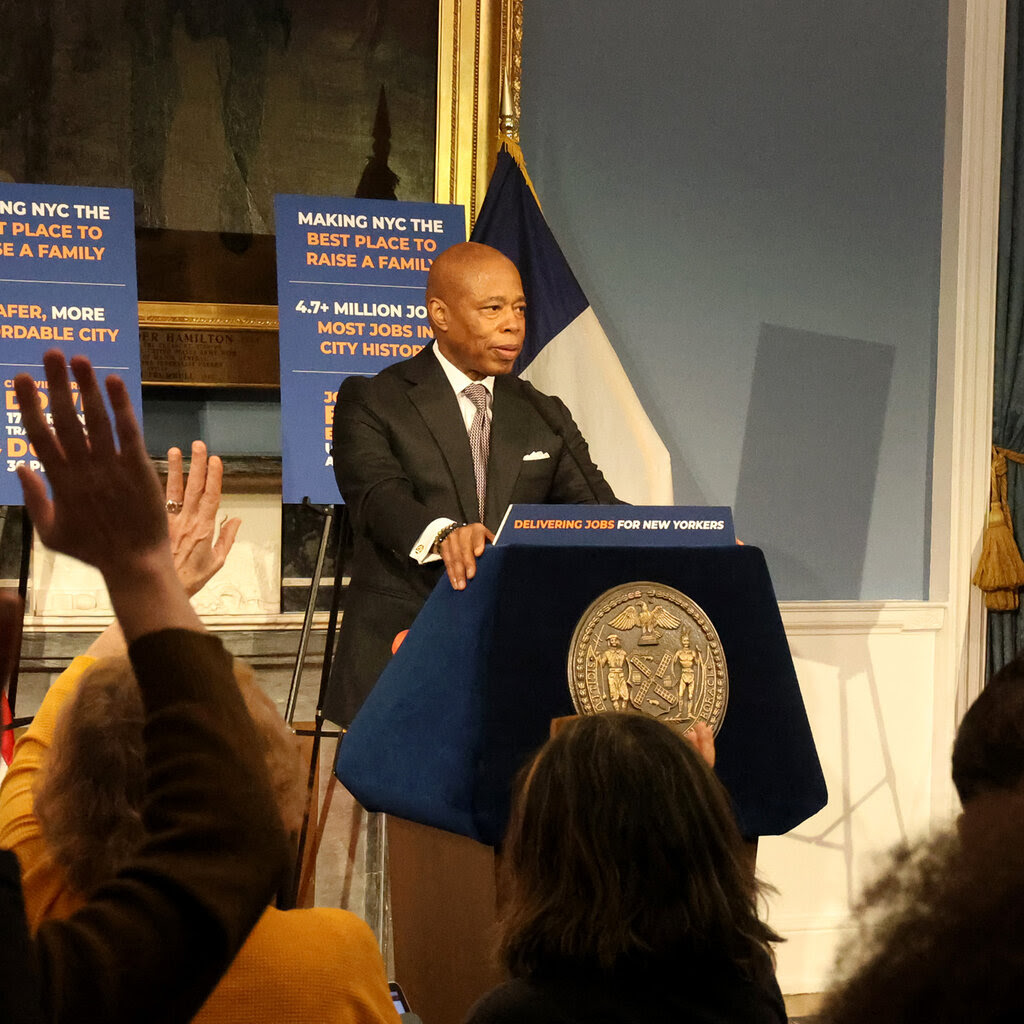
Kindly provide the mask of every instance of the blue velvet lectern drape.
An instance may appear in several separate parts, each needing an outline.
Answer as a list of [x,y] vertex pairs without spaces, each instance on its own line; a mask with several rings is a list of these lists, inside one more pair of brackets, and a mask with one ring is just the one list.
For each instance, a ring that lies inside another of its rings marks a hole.
[[338,778],[365,807],[457,833],[494,846],[500,843],[508,816],[512,783],[519,768],[547,737],[551,718],[574,713],[565,668],[574,626],[594,599],[614,586],[644,579],[679,589],[704,609],[718,631],[727,664],[730,692],[726,715],[718,736],[716,772],[729,792],[745,837],[785,833],[825,805],[826,789],[768,571],[761,551],[750,546],[656,549],[629,547],[514,547],[488,549],[479,561],[477,576],[459,593],[442,578],[346,734],[335,765]]

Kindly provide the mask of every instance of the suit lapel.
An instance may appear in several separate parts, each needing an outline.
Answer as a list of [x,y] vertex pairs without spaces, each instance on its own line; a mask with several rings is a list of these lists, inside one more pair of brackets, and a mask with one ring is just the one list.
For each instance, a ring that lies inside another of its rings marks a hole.
[[497,377],[494,389],[486,503],[486,525],[493,530],[499,525],[513,494],[522,466],[522,456],[526,452],[529,437],[528,425],[534,413],[530,404],[519,395],[511,377]]
[[468,437],[456,397],[433,352],[428,348],[409,363],[406,378],[410,383],[409,398],[418,411],[448,466],[465,522],[474,522],[478,520],[477,498],[472,458]]

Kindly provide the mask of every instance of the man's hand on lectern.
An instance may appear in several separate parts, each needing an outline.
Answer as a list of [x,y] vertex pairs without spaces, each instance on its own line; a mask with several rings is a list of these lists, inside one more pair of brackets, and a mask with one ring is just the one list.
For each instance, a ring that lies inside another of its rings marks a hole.
[[494,540],[494,534],[481,523],[473,523],[459,528],[449,533],[442,543],[439,552],[444,562],[448,577],[454,590],[465,590],[467,580],[474,578],[476,571],[476,559],[483,554],[486,544]]

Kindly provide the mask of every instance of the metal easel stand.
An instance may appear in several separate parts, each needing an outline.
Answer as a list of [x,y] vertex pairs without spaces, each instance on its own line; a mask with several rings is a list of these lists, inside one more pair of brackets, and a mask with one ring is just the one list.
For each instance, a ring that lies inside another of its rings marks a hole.
[[[338,538],[335,573],[313,731],[296,729],[297,735],[313,735],[312,747],[307,787],[306,807],[290,883],[279,899],[280,907],[293,907],[304,900],[329,812],[335,781],[332,771],[322,806],[314,814],[313,797],[322,738],[337,737],[340,744],[344,731],[325,730],[323,708],[325,696],[330,677],[346,563],[345,553],[351,548],[351,522],[345,505],[319,507],[307,501],[302,503],[322,517],[321,538],[307,602],[294,671],[285,711],[285,719],[292,725],[314,612],[332,527],[338,522]],[[387,903],[386,846],[383,814],[365,812],[366,846],[366,898],[363,915],[375,933],[387,959],[390,945],[390,915]],[[303,872],[303,864],[310,842],[313,848],[309,870]],[[337,758],[337,744],[331,762]]]
[[[293,730],[298,735],[309,735],[313,737],[304,814],[291,876],[278,895],[278,908],[287,909],[295,907],[303,884],[302,868],[308,835],[323,727],[322,709],[325,679],[329,677],[331,655],[336,627],[342,573],[339,557],[332,596],[331,613],[325,645],[324,662],[313,730]],[[311,580],[292,677],[288,693],[284,715],[287,724],[292,727],[317,601],[330,535],[340,506],[314,506],[306,496],[302,505],[322,518],[320,542]]]
[[[33,535],[33,527],[26,508],[21,506],[21,543],[19,571],[18,593],[22,600],[23,614],[27,596],[27,586]],[[8,703],[13,721],[4,727],[4,731],[16,729],[31,722],[31,716],[19,720],[16,716],[16,701],[18,689],[21,638],[23,634],[19,631],[19,654],[13,665],[7,692]],[[10,512],[8,508],[0,525],[0,535],[8,528]]]

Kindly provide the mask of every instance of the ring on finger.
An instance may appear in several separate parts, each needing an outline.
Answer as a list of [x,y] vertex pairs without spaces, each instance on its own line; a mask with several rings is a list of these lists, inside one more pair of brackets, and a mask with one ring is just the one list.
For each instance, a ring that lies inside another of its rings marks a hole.
[[171,515],[179,514],[182,510],[183,506],[181,502],[171,500],[167,500],[165,506],[167,513]]

